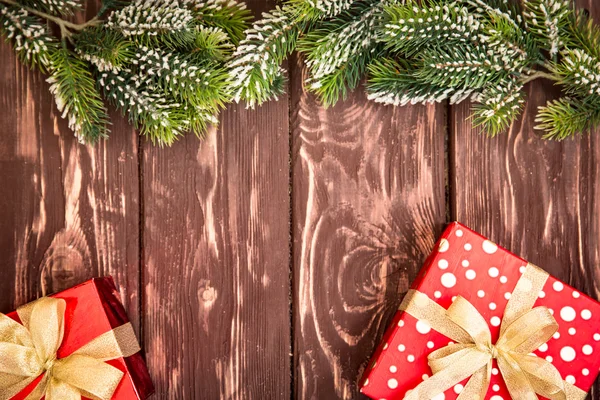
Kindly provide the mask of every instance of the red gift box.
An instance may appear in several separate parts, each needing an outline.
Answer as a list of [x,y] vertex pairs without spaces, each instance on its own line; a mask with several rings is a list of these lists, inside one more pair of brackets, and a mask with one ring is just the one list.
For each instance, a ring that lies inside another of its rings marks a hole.
[[[129,322],[124,308],[119,299],[119,294],[111,277],[95,278],[49,297],[64,299],[66,303],[63,341],[57,353],[57,359],[63,359],[102,334]],[[122,371],[124,374],[112,398],[114,400],[146,399],[155,391],[141,354],[139,352],[131,356],[112,360],[106,362]],[[42,377],[41,376],[10,400],[23,400],[33,390]],[[21,322],[16,311],[6,315],[17,322]]]
[[[470,302],[487,321],[492,337],[492,343],[496,343],[505,308],[521,276],[526,270],[528,263],[460,224],[452,223],[443,234],[412,287],[427,296],[446,310],[459,295]],[[550,276],[539,293],[534,305],[547,307],[558,323],[558,330],[547,343],[540,346],[533,354],[552,363],[565,381],[586,392],[594,382],[600,367],[600,304],[566,284]],[[429,327],[404,311],[398,311],[383,339],[368,365],[361,381],[361,392],[374,399],[403,399],[406,394],[432,375],[428,362],[428,355],[436,350],[449,345],[449,338]],[[485,398],[492,400],[507,400],[511,398],[494,358],[490,384]],[[447,400],[456,399],[468,380],[466,379],[437,396],[433,400]]]

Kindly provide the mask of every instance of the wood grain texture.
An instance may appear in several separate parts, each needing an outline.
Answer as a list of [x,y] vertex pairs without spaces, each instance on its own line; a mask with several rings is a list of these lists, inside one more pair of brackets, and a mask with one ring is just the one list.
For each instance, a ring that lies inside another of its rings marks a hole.
[[[171,148],[162,149],[145,144],[143,153],[144,221],[144,301],[145,313],[144,332],[147,361],[156,386],[158,399],[285,399],[290,397],[290,374],[289,179],[289,159],[288,102],[283,98],[278,102],[270,102],[254,110],[245,110],[243,105],[229,107],[222,115],[219,129],[202,142],[192,135],[179,141]],[[250,4],[253,10],[273,6],[256,1]]]
[[378,343],[401,299],[433,245],[445,222],[445,204],[444,145],[446,129],[445,113],[441,106],[387,107],[368,102],[362,89],[351,94],[348,99],[327,110],[323,109],[313,96],[302,91],[302,67],[298,63],[292,72],[293,198],[294,338],[295,399],[345,399],[364,398],[357,391],[357,382],[374,348]]
[[137,136],[124,120],[114,114],[111,139],[94,147],[80,145],[58,113],[44,77],[22,65],[7,44],[1,43],[0,48],[0,108],[0,125],[3,131],[0,141],[0,220],[3,226],[0,232],[0,247],[3,253],[0,262],[0,311],[7,312],[40,296],[62,290],[94,276],[113,275],[120,290],[130,317],[135,327],[139,326],[139,232]]
[[[598,300],[600,293],[600,245],[598,241],[600,230],[600,145],[597,132],[561,142],[541,140],[539,131],[534,130],[537,107],[559,94],[551,82],[537,81],[526,86],[528,101],[522,118],[512,126],[509,133],[491,139],[472,128],[469,120],[470,104],[465,103],[451,109],[451,143],[450,147],[452,200],[452,218],[462,222],[510,250],[545,269],[553,275]],[[594,0],[582,0],[578,5],[589,10],[596,19],[600,21],[600,3]],[[598,382],[592,392],[592,399],[600,399]]]

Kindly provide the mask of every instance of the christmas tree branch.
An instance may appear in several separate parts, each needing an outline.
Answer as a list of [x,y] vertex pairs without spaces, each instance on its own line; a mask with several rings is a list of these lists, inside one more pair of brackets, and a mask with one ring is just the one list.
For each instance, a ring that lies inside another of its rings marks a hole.
[[68,21],[62,19],[53,15],[25,6],[13,0],[0,0],[0,2],[12,6],[18,7],[26,11],[31,14],[47,20],[54,23],[60,27],[62,38],[68,37],[72,35],[71,31],[82,31],[86,28],[99,25],[102,21],[97,16],[84,23],[78,24]]

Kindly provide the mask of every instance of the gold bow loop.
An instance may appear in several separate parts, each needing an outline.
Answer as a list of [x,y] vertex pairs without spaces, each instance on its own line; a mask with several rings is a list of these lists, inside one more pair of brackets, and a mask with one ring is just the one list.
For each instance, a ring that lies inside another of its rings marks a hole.
[[487,322],[475,307],[465,298],[458,296],[447,310],[424,294],[414,290],[410,290],[399,308],[456,342],[434,351],[428,355],[428,363],[434,374],[405,395],[405,400],[428,400],[451,388],[469,377],[457,400],[472,400],[485,398],[490,382],[493,358],[497,360],[498,366],[512,399],[525,400],[537,400],[539,395],[552,400],[583,400],[587,397],[584,391],[563,380],[558,370],[549,362],[530,353],[549,340],[558,329],[558,324],[546,306],[532,308],[548,277],[547,272],[529,264],[517,284],[505,309],[498,340],[492,344],[492,336]]
[[42,378],[31,393],[27,396],[25,400],[38,400],[45,396],[46,400],[80,400],[82,396],[96,400],[110,400],[123,376],[123,372],[104,362],[121,357],[127,357],[138,352],[140,348],[130,322],[97,337],[65,358],[57,359],[57,353],[63,341],[66,303],[63,299],[44,297],[17,310],[22,325],[0,312],[0,391],[0,400],[8,400],[22,391],[42,374]]

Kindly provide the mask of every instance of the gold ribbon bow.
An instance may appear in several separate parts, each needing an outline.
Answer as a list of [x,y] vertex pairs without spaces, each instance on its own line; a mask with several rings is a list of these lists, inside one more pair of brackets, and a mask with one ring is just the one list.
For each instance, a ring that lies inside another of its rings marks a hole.
[[7,400],[18,394],[41,375],[44,375],[32,392],[27,396],[25,400],[38,400],[45,396],[46,400],[80,400],[82,396],[96,400],[110,400],[123,376],[123,372],[104,362],[121,357],[127,357],[138,352],[140,348],[130,322],[97,337],[67,357],[58,360],[57,352],[63,341],[66,302],[62,299],[45,297],[17,309],[22,325],[0,312],[0,400]]
[[505,309],[498,340],[493,345],[488,324],[475,307],[463,297],[457,297],[450,307],[446,310],[426,295],[415,290],[410,290],[399,308],[456,342],[430,353],[427,360],[434,374],[405,395],[405,400],[428,400],[470,377],[457,400],[483,400],[489,388],[493,358],[497,360],[498,366],[512,398],[516,400],[538,400],[538,394],[552,400],[584,400],[587,395],[584,391],[563,380],[558,370],[549,362],[530,353],[548,341],[558,329],[558,324],[546,307],[532,308],[549,275],[534,265],[529,264],[517,284]]

